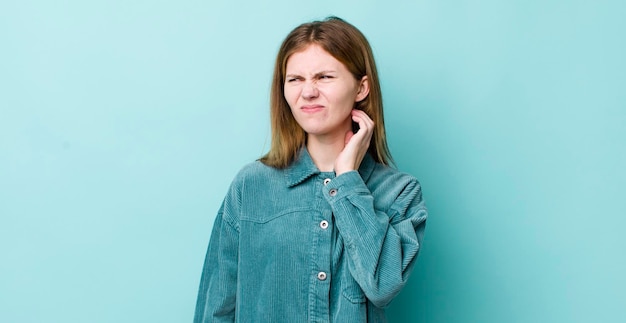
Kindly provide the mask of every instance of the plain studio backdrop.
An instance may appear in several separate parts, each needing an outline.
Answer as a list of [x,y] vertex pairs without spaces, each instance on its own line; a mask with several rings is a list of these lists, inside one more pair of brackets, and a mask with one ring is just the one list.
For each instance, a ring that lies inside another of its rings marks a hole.
[[200,273],[215,214],[233,176],[244,165],[261,156],[269,147],[268,94],[274,57],[284,36],[299,23],[337,14],[360,28],[372,43],[382,81],[388,139],[399,168],[420,178],[430,213],[423,249],[410,282],[389,308],[390,322],[624,322],[626,318],[626,248],[624,196],[626,192],[626,26],[624,1],[324,1],[299,3],[290,1],[27,1],[5,1],[0,8],[0,322],[191,322]]

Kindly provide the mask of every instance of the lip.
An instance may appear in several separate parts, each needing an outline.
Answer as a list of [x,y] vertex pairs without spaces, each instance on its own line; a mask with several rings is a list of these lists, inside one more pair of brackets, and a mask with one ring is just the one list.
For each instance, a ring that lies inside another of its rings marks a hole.
[[303,105],[305,106],[301,106],[301,110],[306,113],[313,113],[318,112],[324,109],[324,106],[320,105]]

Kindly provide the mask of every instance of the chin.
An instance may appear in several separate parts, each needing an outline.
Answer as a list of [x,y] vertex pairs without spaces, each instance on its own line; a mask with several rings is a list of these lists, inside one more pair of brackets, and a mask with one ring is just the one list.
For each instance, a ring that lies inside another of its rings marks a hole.
[[310,129],[304,128],[305,133],[308,135],[323,135],[325,132],[318,129]]
[[335,126],[333,127],[326,125],[301,125],[301,127],[305,132],[308,135],[320,136],[329,135],[334,133],[341,132],[344,134],[346,133],[344,132],[349,130],[348,128],[344,131],[340,131],[340,128],[344,128]]
[[304,124],[305,125],[300,124],[300,127],[308,134],[317,135],[322,134],[328,130],[324,127],[320,125]]

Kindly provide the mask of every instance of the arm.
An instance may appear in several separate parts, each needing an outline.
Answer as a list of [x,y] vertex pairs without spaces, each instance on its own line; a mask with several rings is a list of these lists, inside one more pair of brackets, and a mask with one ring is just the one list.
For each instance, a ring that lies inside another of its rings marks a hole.
[[238,250],[238,229],[228,218],[229,206],[228,197],[222,205],[215,220],[203,268],[195,312],[194,323],[217,322],[235,322],[235,316]]
[[[387,210],[375,210],[372,195],[357,171],[351,171],[338,176],[325,189],[324,195],[333,209],[337,228],[344,239],[344,244],[347,255],[350,272],[367,297],[375,306],[386,307],[406,283],[419,251],[423,237],[427,212],[422,199],[421,188],[417,180],[408,176],[401,176],[388,180],[390,188],[394,189],[396,196],[392,196],[393,201]],[[332,189],[336,190],[334,196],[329,193]]]
[[352,110],[352,120],[358,123],[359,129],[355,134],[350,131],[346,133],[344,148],[335,161],[335,172],[337,176],[324,194],[334,212],[337,227],[344,240],[350,272],[367,297],[375,306],[384,307],[397,295],[406,282],[414,263],[422,241],[427,213],[422,199],[421,188],[417,180],[409,176],[397,174],[388,179],[378,189],[386,195],[377,197],[386,201],[377,201],[379,205],[390,205],[384,210],[375,209],[373,196],[356,170],[367,153],[375,127],[374,121],[363,111]]

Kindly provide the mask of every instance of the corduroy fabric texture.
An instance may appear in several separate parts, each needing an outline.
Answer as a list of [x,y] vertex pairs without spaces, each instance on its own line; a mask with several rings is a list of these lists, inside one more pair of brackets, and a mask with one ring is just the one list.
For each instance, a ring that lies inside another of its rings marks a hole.
[[385,322],[385,308],[404,286],[415,263],[423,239],[427,211],[422,199],[421,186],[414,177],[377,163],[367,154],[358,171],[351,171],[336,177],[333,172],[319,172],[306,149],[302,149],[298,159],[287,169],[275,169],[256,161],[244,167],[234,179],[215,220],[201,278],[194,322]]

